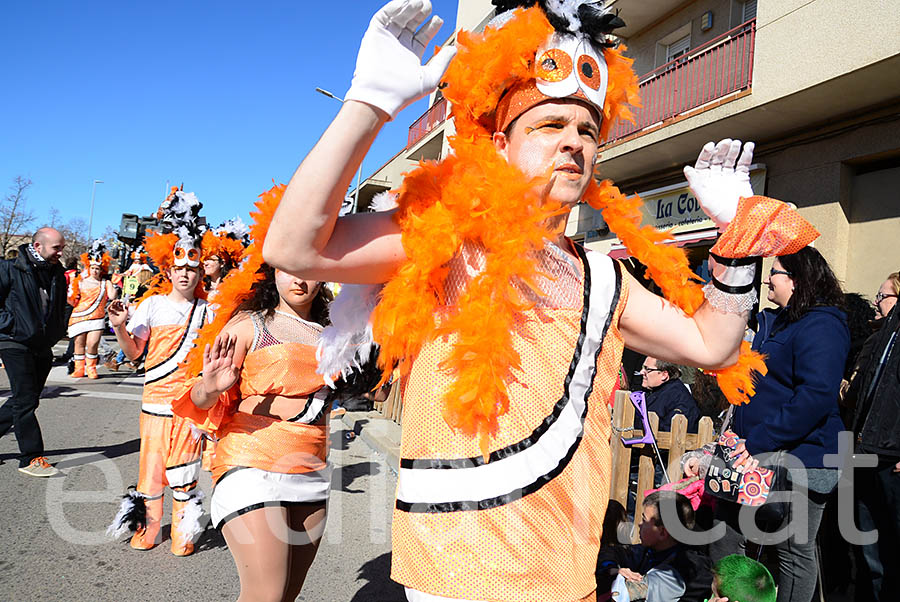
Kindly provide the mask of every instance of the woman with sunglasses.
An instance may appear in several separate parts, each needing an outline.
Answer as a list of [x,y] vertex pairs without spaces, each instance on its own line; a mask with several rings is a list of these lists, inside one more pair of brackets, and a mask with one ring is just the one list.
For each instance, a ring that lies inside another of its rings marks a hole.
[[[815,543],[827,496],[836,486],[839,476],[838,469],[826,466],[825,456],[838,454],[838,434],[844,430],[838,407],[839,388],[849,347],[849,332],[841,287],[827,262],[815,248],[805,247],[796,253],[777,257],[764,283],[768,288],[768,298],[777,308],[763,310],[758,317],[759,327],[752,347],[767,356],[768,373],[757,381],[755,394],[747,405],[735,408],[733,430],[746,441],[737,447],[738,464],[754,468],[758,461],[757,455],[772,452],[785,452],[793,456],[790,468],[802,462],[808,488],[806,500],[792,498],[785,523],[808,534],[804,543],[799,543],[795,530],[788,539],[775,545],[779,561],[778,602],[808,602],[812,599],[817,575]],[[727,536],[709,545],[713,561],[743,550],[746,540],[737,521],[737,504],[719,504],[716,516],[727,525]],[[795,469],[789,477],[795,489],[804,487]],[[806,524],[801,523],[804,513],[794,505],[806,502]]]

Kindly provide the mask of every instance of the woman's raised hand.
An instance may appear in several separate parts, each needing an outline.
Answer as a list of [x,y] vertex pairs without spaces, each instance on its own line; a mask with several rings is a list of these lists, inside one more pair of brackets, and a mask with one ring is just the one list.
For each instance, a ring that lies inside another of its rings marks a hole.
[[210,394],[221,394],[228,390],[238,381],[239,369],[233,365],[234,353],[237,340],[237,336],[224,333],[218,335],[212,344],[207,344],[204,350],[202,379],[204,390]]

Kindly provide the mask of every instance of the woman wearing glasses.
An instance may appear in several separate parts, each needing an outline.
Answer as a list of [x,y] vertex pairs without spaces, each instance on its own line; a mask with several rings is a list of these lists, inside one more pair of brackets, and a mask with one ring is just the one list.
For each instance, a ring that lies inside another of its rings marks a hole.
[[887,279],[883,282],[875,297],[876,319],[883,319],[887,316],[897,303],[898,297],[900,294],[900,272],[894,272],[889,275]]
[[[778,602],[810,602],[816,583],[815,542],[827,496],[834,488],[839,478],[838,469],[826,467],[825,455],[838,453],[838,433],[844,430],[838,407],[838,394],[849,346],[849,332],[846,315],[842,309],[843,294],[840,285],[826,261],[816,249],[806,246],[797,253],[778,257],[764,282],[768,288],[768,299],[778,307],[762,311],[759,316],[759,328],[752,347],[767,356],[768,373],[758,380],[755,394],[747,405],[735,408],[733,430],[747,441],[738,447],[741,464],[755,465],[754,456],[769,452],[786,452],[794,457],[788,466],[804,465],[808,487],[807,498],[794,499],[789,506],[787,521],[793,532],[787,540],[775,545],[779,559]],[[735,505],[721,503],[717,515],[728,527],[726,537],[710,545],[710,553],[715,561],[729,554],[742,551],[749,533],[740,533]],[[809,533],[802,544],[795,535],[799,529]],[[806,524],[802,524],[804,512],[795,505],[807,503]]]

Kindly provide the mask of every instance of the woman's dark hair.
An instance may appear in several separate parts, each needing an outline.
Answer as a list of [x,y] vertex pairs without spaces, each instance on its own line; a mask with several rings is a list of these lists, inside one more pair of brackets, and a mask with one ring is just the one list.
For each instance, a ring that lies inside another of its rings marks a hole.
[[847,314],[850,333],[851,342],[867,339],[872,333],[871,321],[875,319],[876,313],[874,306],[864,297],[858,293],[846,293],[844,296],[844,308]]
[[815,248],[807,246],[796,253],[777,257],[779,261],[794,283],[794,290],[786,310],[788,320],[792,322],[799,319],[815,306],[830,306],[843,307],[844,295],[839,282],[825,259]]
[[[280,301],[280,297],[275,282],[275,269],[264,263],[257,272],[263,274],[264,278],[253,285],[252,290],[253,294],[236,308],[236,313],[243,311],[264,313],[267,317],[273,314]],[[328,307],[333,298],[329,289],[324,284],[319,287],[311,307],[310,320],[324,326],[329,325],[328,312]]]
[[678,379],[682,378],[682,374],[681,367],[677,364],[663,360],[657,358],[657,369],[664,370],[666,371],[670,379]]

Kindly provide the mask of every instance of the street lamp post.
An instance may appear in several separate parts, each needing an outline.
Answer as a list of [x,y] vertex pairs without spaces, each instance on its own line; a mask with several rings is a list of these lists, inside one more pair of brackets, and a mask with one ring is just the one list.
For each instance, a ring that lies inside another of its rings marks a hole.
[[92,226],[92,222],[93,216],[96,185],[104,183],[103,181],[97,180],[93,180],[91,200],[90,209],[89,228],[88,233],[88,244],[92,243],[91,242]]
[[[362,161],[361,162],[357,173],[356,186],[353,199],[353,204],[351,208],[351,213],[355,213],[359,205],[358,201],[359,199],[359,193],[361,177]],[[342,103],[346,101],[331,92],[318,87],[316,87],[315,91],[328,97],[336,100]]]

